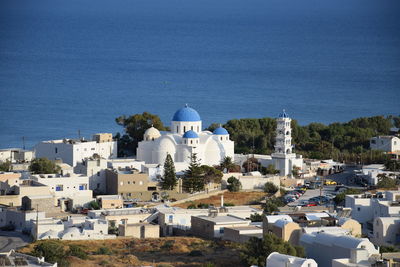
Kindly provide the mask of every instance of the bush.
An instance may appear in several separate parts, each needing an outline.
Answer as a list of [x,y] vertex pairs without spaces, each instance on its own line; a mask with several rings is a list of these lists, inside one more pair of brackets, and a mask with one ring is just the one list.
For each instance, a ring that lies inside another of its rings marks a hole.
[[393,246],[381,246],[380,249],[380,253],[389,253],[400,252],[400,249],[397,248]]
[[94,200],[89,203],[89,208],[93,210],[99,210],[100,208],[100,204],[96,201]]
[[64,250],[64,248],[60,242],[59,241],[49,240],[50,241],[45,241],[35,246],[33,251],[32,254],[37,257],[44,257],[47,262],[54,263],[58,262],[58,266],[64,267],[69,265],[68,261],[66,259],[67,254]]
[[241,252],[241,257],[244,262],[248,265],[252,265],[265,266],[265,259],[273,252],[295,256],[303,256],[303,254],[300,255],[296,253],[304,253],[304,249],[294,247],[289,243],[281,239],[273,234],[265,234],[262,240],[256,237],[251,237],[244,245]]
[[203,264],[202,263],[201,267],[215,267],[215,264],[214,264],[210,262],[207,262]]
[[209,208],[210,205],[208,204],[203,203],[199,203],[197,206],[197,208],[201,209],[205,209]]
[[271,182],[267,182],[266,184],[265,182],[264,188],[264,192],[271,194],[275,194],[279,189],[276,185]]
[[196,257],[200,256],[204,256],[203,252],[199,250],[193,250],[187,255],[189,256]]
[[231,206],[235,206],[235,204],[227,202],[228,203],[224,203],[224,206],[227,207]]
[[356,194],[360,194],[362,191],[358,189],[355,189],[349,188],[345,191],[341,193],[336,195],[334,199],[333,199],[337,206],[338,205],[339,205],[345,201],[345,196],[347,195]]
[[195,204],[194,203],[190,204],[187,208],[188,209],[196,209],[197,208]]
[[167,264],[157,264],[156,267],[175,267],[173,265]]
[[111,250],[107,247],[101,247],[97,250],[96,254],[101,255],[110,255],[112,254],[112,250]]
[[161,249],[168,250],[168,251],[172,249],[175,242],[175,240],[167,240],[161,247]]
[[267,199],[265,204],[264,207],[264,212],[267,214],[271,214],[279,211],[279,207],[283,207],[285,205],[281,198],[277,198],[273,197],[274,198]]
[[227,184],[227,189],[231,192],[236,192],[240,191],[241,187],[242,187],[241,183],[238,179],[233,176],[232,176],[227,179],[228,186]]
[[75,245],[70,245],[69,248],[69,255],[80,258],[81,259],[86,259],[88,258],[87,253],[83,250],[81,246]]
[[255,214],[251,214],[250,217],[251,222],[262,222],[262,215],[261,215],[257,213],[253,213]]

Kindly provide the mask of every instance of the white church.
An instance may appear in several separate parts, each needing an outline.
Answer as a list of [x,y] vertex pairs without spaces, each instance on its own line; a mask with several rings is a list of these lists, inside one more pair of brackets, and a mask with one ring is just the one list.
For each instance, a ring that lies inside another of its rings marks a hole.
[[158,164],[163,165],[167,154],[170,154],[175,163],[176,171],[181,171],[186,169],[190,162],[191,155],[196,153],[197,157],[201,164],[210,165],[208,166],[218,165],[224,157],[234,157],[234,142],[230,140],[228,131],[224,127],[219,127],[212,132],[202,130],[202,122],[200,116],[197,111],[187,105],[176,111],[172,119],[170,132],[161,132],[153,127],[146,130],[143,141],[139,142],[137,150],[137,160],[143,161],[147,164]]

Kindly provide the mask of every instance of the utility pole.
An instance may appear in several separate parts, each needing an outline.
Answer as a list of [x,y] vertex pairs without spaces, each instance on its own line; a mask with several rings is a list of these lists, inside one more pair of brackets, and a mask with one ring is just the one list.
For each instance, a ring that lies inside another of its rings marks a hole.
[[79,130],[78,128],[78,138],[80,141],[81,137],[80,128]]
[[39,210],[38,212],[38,204],[36,204],[36,235],[35,240],[38,240],[38,231],[39,233],[38,228],[39,228],[38,223],[38,216],[39,218],[38,214]]

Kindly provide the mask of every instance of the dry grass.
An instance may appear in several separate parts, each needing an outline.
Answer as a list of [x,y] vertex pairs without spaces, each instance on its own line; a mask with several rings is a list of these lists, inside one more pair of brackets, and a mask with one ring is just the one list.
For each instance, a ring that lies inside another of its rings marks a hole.
[[[192,266],[202,266],[203,263],[211,262],[218,266],[226,266],[235,265],[236,267],[245,266],[240,264],[239,254],[237,245],[233,243],[224,241],[213,241],[192,237],[165,237],[167,238],[147,239],[124,239],[89,241],[60,241],[66,247],[73,244],[81,246],[89,257],[86,261],[75,257],[69,257],[68,260],[72,266],[112,266],[116,267],[125,266],[137,266],[159,264],[169,264],[173,266],[187,267]],[[102,247],[108,247],[111,251],[111,255],[97,255],[96,252]],[[31,252],[36,243],[33,243],[19,250],[20,252],[27,253]],[[189,253],[194,250],[202,251],[202,256],[190,256]]]
[[[266,195],[264,192],[256,191],[251,192],[227,192],[223,193],[224,197],[224,203],[231,203],[236,206],[241,205],[251,205],[255,207],[261,207],[255,203],[259,201]],[[221,202],[221,198],[222,192],[221,194],[198,200],[186,202],[185,203],[174,205],[182,208],[186,208],[190,205],[193,204],[197,205],[201,203],[206,204],[212,204],[215,206],[220,206]]]

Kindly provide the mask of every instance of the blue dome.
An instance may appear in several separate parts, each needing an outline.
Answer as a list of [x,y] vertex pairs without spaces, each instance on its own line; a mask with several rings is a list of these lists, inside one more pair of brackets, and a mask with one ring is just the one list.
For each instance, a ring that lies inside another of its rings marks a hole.
[[183,138],[198,138],[198,134],[192,130],[188,130],[190,131],[185,132],[183,136]]
[[289,118],[289,116],[285,111],[284,109],[282,112],[282,113],[279,114],[279,118]]
[[172,121],[201,121],[201,119],[197,111],[189,107],[187,106],[189,105],[185,105],[185,107],[181,108],[177,111],[175,113],[173,117]]
[[228,131],[224,128],[220,126],[221,127],[216,128],[213,132],[214,135],[229,135]]

